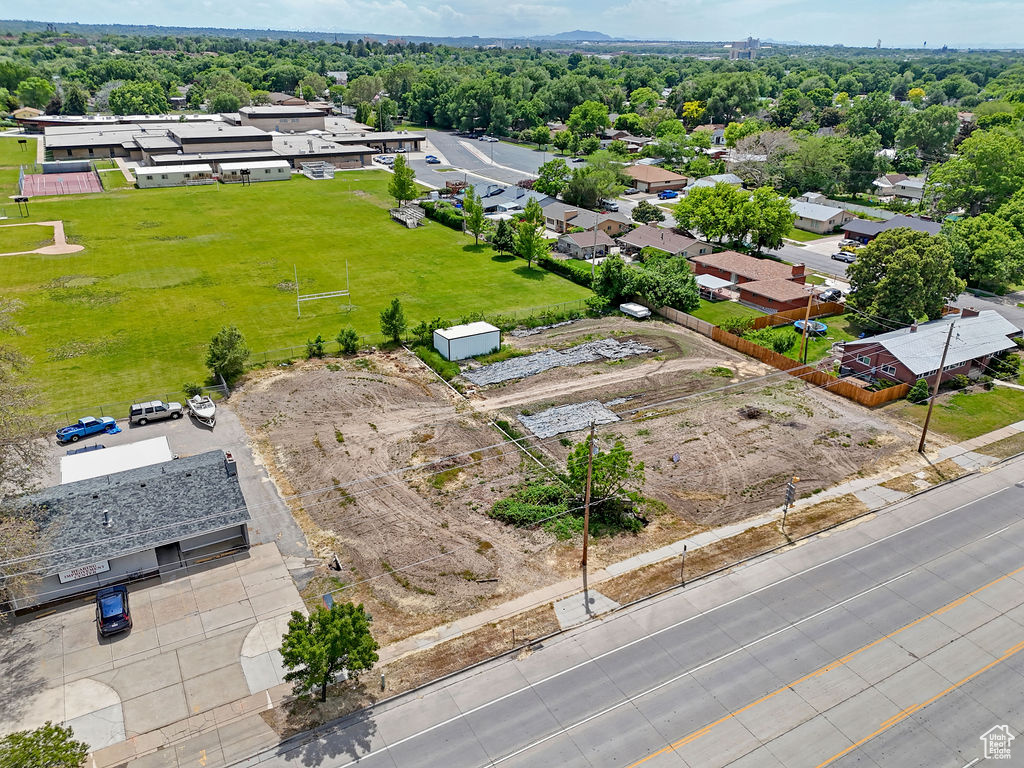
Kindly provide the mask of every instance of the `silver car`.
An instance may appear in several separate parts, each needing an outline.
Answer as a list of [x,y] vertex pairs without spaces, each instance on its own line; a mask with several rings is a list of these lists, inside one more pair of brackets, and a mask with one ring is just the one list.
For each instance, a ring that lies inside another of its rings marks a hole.
[[183,406],[177,402],[166,403],[162,401],[150,401],[142,403],[133,404],[130,409],[129,419],[131,424],[145,425],[149,422],[170,418],[175,419],[181,418],[183,414]]

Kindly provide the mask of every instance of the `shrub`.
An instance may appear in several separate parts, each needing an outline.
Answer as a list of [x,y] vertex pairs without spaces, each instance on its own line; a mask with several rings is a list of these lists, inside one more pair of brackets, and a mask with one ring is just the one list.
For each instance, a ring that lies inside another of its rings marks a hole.
[[906,399],[912,403],[919,404],[925,402],[930,395],[930,389],[927,381],[919,378],[907,393]]
[[731,317],[722,321],[719,327],[724,331],[734,335],[742,336],[753,329],[754,318],[747,318]]
[[343,354],[353,354],[357,352],[359,347],[359,337],[355,330],[349,327],[341,329],[336,339]]
[[580,285],[589,289],[593,287],[592,266],[589,262],[584,262],[576,260],[562,260],[556,259],[549,255],[541,255],[536,260],[536,264],[554,273],[562,276]]
[[460,369],[458,364],[454,362],[445,360],[436,350],[425,345],[417,345],[413,350],[417,357],[432,369],[447,382],[460,373]]
[[957,374],[950,379],[947,383],[948,387],[959,390],[967,388],[972,383],[969,377],[963,374]]
[[307,339],[306,346],[306,355],[307,359],[318,358],[322,358],[324,355],[324,349],[325,341],[319,333],[316,338],[317,339],[311,340]]
[[425,210],[427,217],[461,232],[464,230],[464,222],[465,218],[463,212],[446,201],[422,201],[418,204]]
[[1018,355],[1010,351],[1006,351],[998,354],[992,358],[988,366],[988,370],[992,377],[1002,380],[1010,381],[1015,379],[1020,375],[1021,360]]
[[203,389],[202,385],[195,383],[184,383],[181,390],[189,397],[193,397],[201,394]]
[[587,308],[587,314],[593,317],[598,317],[604,314],[609,309],[609,302],[607,298],[598,295],[594,295],[586,298],[584,302]]
[[749,331],[743,334],[743,338],[765,348],[771,349],[779,354],[784,354],[792,349],[798,338],[791,328],[774,329],[769,327],[757,330]]

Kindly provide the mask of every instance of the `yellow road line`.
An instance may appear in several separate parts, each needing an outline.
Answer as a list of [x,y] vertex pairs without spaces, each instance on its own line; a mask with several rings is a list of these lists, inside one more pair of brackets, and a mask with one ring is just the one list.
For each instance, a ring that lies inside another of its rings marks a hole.
[[[707,725],[625,767],[635,768],[654,758],[697,740],[708,733],[715,727],[790,689],[803,682],[838,668],[865,651],[931,618],[938,616],[963,604],[969,598],[1023,571],[1023,565],[972,591],[965,594],[929,613],[924,615],[905,625],[790,683],[773,691],[743,707],[727,714]],[[1024,648],[1024,642],[1011,649],[1010,655]],[[911,709],[915,711],[929,704],[931,700]],[[913,712],[895,716],[903,719]],[[845,754],[844,752],[830,759],[830,762]],[[986,668],[976,672],[975,676],[984,672]],[[1004,656],[991,666],[1009,657]],[[961,684],[972,678],[966,678],[955,686]],[[900,720],[895,720],[888,727]]]

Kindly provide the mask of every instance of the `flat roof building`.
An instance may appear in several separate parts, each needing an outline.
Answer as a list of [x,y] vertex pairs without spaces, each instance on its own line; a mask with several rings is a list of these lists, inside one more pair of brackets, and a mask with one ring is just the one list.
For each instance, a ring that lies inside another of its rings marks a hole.
[[295,132],[295,133],[313,130],[325,131],[325,114],[323,110],[307,106],[294,106],[273,105],[269,106],[250,106],[239,108],[240,125],[256,127],[265,131],[274,131],[286,133]]

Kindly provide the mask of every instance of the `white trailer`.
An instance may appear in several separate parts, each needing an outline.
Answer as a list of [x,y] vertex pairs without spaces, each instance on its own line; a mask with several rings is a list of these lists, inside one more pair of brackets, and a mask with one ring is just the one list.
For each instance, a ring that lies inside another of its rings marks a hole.
[[152,167],[140,167],[134,170],[138,188],[147,188],[181,186],[201,184],[213,184],[212,167],[208,164],[184,164]]
[[448,361],[461,360],[490,353],[500,349],[500,329],[486,322],[475,322],[444,329],[435,330],[433,336],[433,343],[436,350]]
[[619,305],[619,311],[629,316],[639,319],[643,319],[648,317],[651,315],[651,311],[645,306],[632,302],[628,302]]
[[[251,183],[266,181],[290,180],[292,173],[291,167],[287,160],[269,160],[246,162],[225,162],[219,163],[220,180],[225,183],[241,183],[247,180]],[[248,171],[247,177],[241,172]]]

